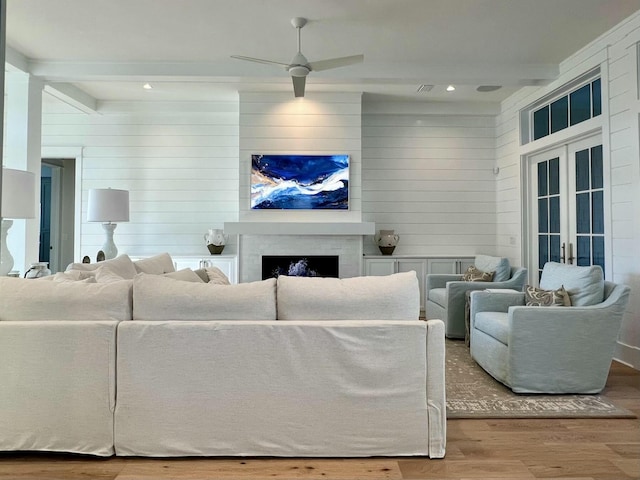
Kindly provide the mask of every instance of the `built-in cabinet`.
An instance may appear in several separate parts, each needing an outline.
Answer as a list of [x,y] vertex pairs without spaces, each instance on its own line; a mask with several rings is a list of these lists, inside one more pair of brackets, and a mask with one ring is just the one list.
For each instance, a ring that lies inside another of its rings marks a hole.
[[473,265],[475,257],[460,257],[456,258],[429,258],[427,261],[428,264],[427,269],[427,273],[442,274],[462,274],[467,270],[469,266]]
[[218,268],[228,277],[229,281],[233,284],[237,283],[238,260],[236,255],[230,255],[176,256],[171,255],[177,271],[178,270],[186,268],[190,268],[194,270],[209,266],[214,266]]
[[448,257],[444,258],[434,257],[419,257],[413,256],[409,257],[393,256],[365,256],[363,264],[363,275],[369,275],[378,276],[410,271],[415,271],[417,275],[420,289],[420,300],[421,310],[424,311],[425,307],[425,279],[427,274],[432,273],[463,273],[474,261],[474,257]]

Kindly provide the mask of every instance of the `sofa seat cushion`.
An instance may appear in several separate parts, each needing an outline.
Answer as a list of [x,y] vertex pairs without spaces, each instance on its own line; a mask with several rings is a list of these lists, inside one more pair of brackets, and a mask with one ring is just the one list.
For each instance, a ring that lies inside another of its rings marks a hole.
[[386,276],[366,276],[340,279],[336,278],[279,276],[277,283],[278,320],[418,320],[420,311],[420,297],[417,277],[415,270]]
[[86,283],[82,281],[62,282],[0,277],[0,321],[57,320],[89,321],[102,320],[132,320],[132,281],[125,280],[109,283]]
[[276,320],[275,279],[231,285],[218,285],[209,283],[181,281],[158,275],[152,275],[141,273],[134,278],[133,297],[134,301],[133,320],[191,320],[195,321],[208,320]]
[[584,306],[595,305],[603,302],[604,296],[604,276],[601,267],[596,265],[590,266],[579,266],[569,265],[553,262],[549,262],[544,265],[542,275],[540,281],[540,288],[547,290],[554,290],[564,287],[568,293],[571,301],[571,306]]
[[428,291],[428,299],[434,303],[443,307],[447,306],[446,305],[446,288],[435,288]]
[[508,336],[509,330],[508,313],[500,312],[477,312],[474,318],[474,328],[496,339],[505,345],[508,345]]
[[508,258],[483,255],[476,255],[474,262],[474,266],[479,270],[486,272],[494,272],[492,281],[497,282],[502,282],[510,279],[511,273],[510,264]]

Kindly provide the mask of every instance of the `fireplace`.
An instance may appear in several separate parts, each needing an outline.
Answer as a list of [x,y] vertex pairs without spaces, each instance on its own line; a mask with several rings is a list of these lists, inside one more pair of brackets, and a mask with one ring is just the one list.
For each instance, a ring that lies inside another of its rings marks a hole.
[[280,275],[301,276],[311,276],[339,278],[339,255],[262,255],[262,279],[276,277]]

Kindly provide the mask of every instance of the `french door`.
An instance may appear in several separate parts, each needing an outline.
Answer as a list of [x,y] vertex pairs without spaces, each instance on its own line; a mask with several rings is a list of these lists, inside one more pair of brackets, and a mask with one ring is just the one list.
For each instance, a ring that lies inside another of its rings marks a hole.
[[598,264],[605,271],[605,240],[607,227],[605,220],[605,192],[602,141],[599,134],[582,140],[573,142],[529,157],[528,162],[529,193],[529,227],[530,237],[529,264],[532,271],[537,268],[539,277],[545,262],[552,261],[582,266]]

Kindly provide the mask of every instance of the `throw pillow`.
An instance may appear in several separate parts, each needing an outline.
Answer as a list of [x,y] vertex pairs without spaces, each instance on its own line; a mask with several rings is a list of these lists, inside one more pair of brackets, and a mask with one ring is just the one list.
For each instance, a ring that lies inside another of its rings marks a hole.
[[185,268],[177,271],[163,274],[164,277],[182,281],[201,283],[205,283],[204,282],[199,275],[189,268]]
[[491,271],[492,272],[485,272],[480,270],[472,265],[467,270],[463,275],[463,280],[469,282],[492,282],[495,272]]
[[[57,272],[52,277],[54,282],[71,282],[92,283],[96,283],[96,279],[94,276],[90,276],[82,278],[75,278],[80,276],[74,275],[69,275],[63,272]],[[47,276],[42,278],[48,278]],[[82,273],[81,271],[77,273]]]
[[146,258],[133,262],[137,273],[160,274],[175,272],[175,268],[174,263],[169,253],[163,253],[147,258]]
[[474,266],[482,271],[489,272],[495,272],[492,281],[501,282],[509,280],[511,276],[511,270],[508,258],[502,257],[497,257],[485,255],[476,255],[474,262]]
[[208,278],[208,283],[214,284],[225,285],[229,285],[230,282],[227,276],[217,267],[212,266],[204,268]]
[[546,290],[535,287],[534,286],[526,285],[525,290],[525,304],[528,306],[571,306],[571,301],[568,293],[563,286],[555,290]]
[[98,283],[108,283],[125,280],[124,278],[117,274],[112,271],[106,266],[102,266],[95,270],[95,281]]
[[114,273],[125,279],[133,279],[137,272],[135,267],[129,256],[124,254],[112,259],[103,261],[92,264],[78,263],[71,263],[65,271],[76,270],[88,272],[94,271],[103,266],[105,266]]

